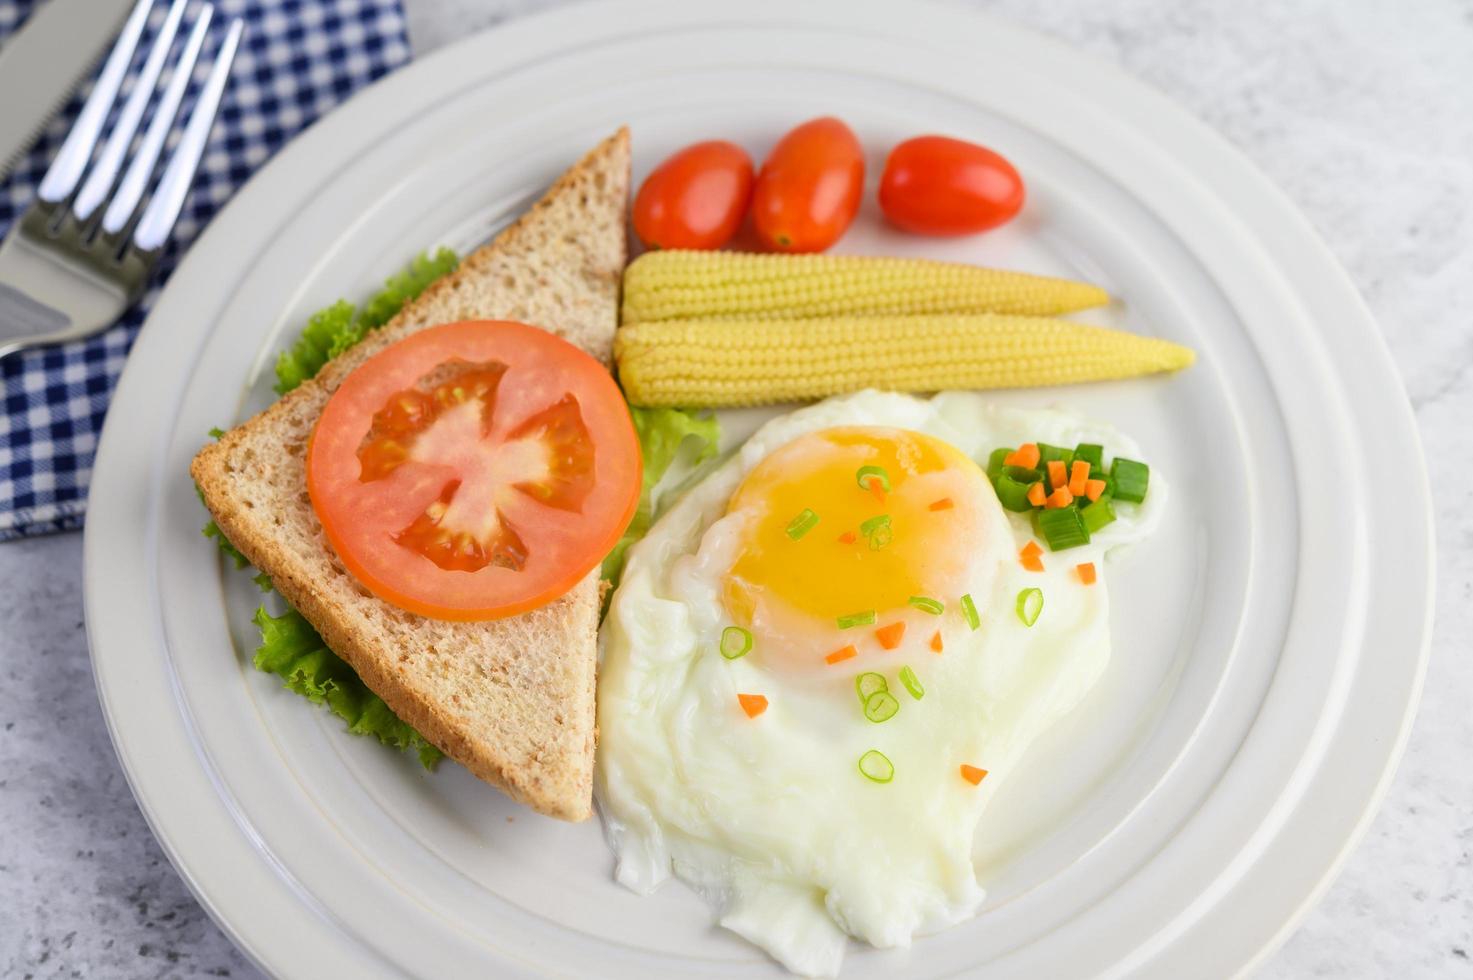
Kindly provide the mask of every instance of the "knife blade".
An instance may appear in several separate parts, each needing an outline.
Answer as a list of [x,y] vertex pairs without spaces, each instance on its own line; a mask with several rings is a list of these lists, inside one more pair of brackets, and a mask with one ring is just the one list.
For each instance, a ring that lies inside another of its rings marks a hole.
[[111,43],[132,4],[132,0],[50,0],[34,12],[0,49],[0,134],[0,180],[4,179],[51,117],[62,108],[70,94]]

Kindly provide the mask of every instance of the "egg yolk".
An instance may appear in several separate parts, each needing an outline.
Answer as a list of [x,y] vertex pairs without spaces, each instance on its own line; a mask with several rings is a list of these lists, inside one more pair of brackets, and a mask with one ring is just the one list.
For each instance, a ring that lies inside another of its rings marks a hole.
[[[746,514],[741,551],[726,576],[723,597],[730,617],[747,626],[770,604],[833,624],[841,616],[873,610],[879,615],[906,606],[911,596],[930,596],[950,605],[974,556],[985,552],[980,508],[998,506],[984,473],[971,459],[947,443],[922,433],[887,427],[843,427],[807,434],[775,451],[750,471],[728,504],[728,514]],[[890,486],[883,493],[861,483],[860,469],[878,466]]]

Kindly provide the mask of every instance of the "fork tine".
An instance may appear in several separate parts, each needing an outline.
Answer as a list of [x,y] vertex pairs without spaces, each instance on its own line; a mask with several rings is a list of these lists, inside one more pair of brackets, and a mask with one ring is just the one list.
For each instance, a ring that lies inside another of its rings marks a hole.
[[116,235],[122,232],[137,209],[162,150],[194,71],[213,13],[213,6],[205,5],[199,14],[146,130],[144,136],[104,214],[101,227],[104,235]]
[[145,63],[104,145],[101,153],[89,172],[73,204],[73,213],[79,221],[86,222],[103,201],[117,179],[124,155],[130,146],[145,110],[153,94],[158,78],[168,54],[188,0],[173,0],[165,21],[153,43]]
[[162,247],[172,229],[197,170],[222,97],[243,29],[243,21],[238,18],[233,20],[177,146],[171,156],[152,198],[144,211],[132,236],[132,245],[145,253]]
[[54,204],[63,201],[72,193],[85,169],[132,58],[153,0],[138,0],[109,56],[82,110],[67,136],[60,151],[41,182],[37,193],[42,201]]

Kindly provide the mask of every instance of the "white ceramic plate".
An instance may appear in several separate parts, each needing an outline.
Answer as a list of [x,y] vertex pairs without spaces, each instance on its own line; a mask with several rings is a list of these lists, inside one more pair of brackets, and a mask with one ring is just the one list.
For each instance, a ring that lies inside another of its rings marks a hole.
[[1088,278],[1124,299],[1104,319],[1193,345],[1201,362],[1184,377],[1004,395],[1016,404],[1065,403],[1113,422],[1137,438],[1177,488],[1163,532],[1111,568],[1115,657],[1105,682],[1003,787],[980,837],[977,858],[991,897],[978,919],[899,951],[853,950],[845,975],[1034,977],[1227,975],[1246,968],[1292,929],[1368,821],[1402,747],[1422,676],[1430,615],[1431,539],[1425,475],[1409,408],[1374,324],[1334,260],[1280,195],[1219,138],[1145,87],[1044,39],[951,8],[759,0],[731,8],[658,1],[577,6],[466,40],[378,84],[299,138],[237,195],[183,262],[144,330],[114,400],[97,465],[86,546],[87,621],[101,698],[123,765],[152,828],[199,898],[244,951],[277,976],[774,975],[778,968],[746,944],[711,927],[704,904],[677,884],[646,900],[617,888],[597,823],[562,825],[517,808],[452,764],[433,776],[343,727],[250,666],[254,588],[206,544],[186,464],[212,426],[237,420],[269,401],[270,362],[311,310],[342,296],[361,296],[423,246],[469,248],[519,211],[549,179],[622,121],[633,126],[637,178],[671,149],[700,137],[738,138],[759,156],[788,125],[822,112],[843,115],[864,138],[877,174],[885,147],[915,132],[943,131],[979,139],[1011,156],[1029,180],[1031,200],[1020,221],[972,242],[934,242],[889,233],[867,207],[842,249],[925,254]]

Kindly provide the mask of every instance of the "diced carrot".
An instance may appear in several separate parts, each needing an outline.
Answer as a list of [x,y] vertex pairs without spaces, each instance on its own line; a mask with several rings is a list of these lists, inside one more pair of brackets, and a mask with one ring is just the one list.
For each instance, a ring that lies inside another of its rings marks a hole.
[[974,786],[979,785],[983,778],[987,776],[988,772],[987,770],[979,768],[963,763],[960,767],[960,771],[963,778]]
[[1041,507],[1045,505],[1047,494],[1043,482],[1039,481],[1030,485],[1027,494],[1027,500],[1034,506]]
[[902,620],[879,628],[875,632],[875,636],[883,649],[890,650],[896,649],[900,644],[905,633],[906,625]]
[[1093,585],[1096,581],[1096,570],[1093,563],[1082,563],[1076,566],[1076,571],[1079,578],[1084,585]]
[[826,663],[831,664],[839,663],[857,656],[857,648],[853,645],[848,645],[826,656],[825,659]]
[[1037,572],[1044,572],[1044,566],[1041,560],[1042,550],[1035,540],[1030,540],[1019,552],[1020,563],[1027,570]]
[[931,650],[937,653],[943,652],[943,641],[941,632],[939,630],[934,633],[929,645]]
[[1026,443],[1004,458],[1004,465],[1022,467],[1027,469],[1036,468],[1040,458],[1040,451],[1037,445],[1033,443]]
[[1039,556],[1044,552],[1035,539],[1030,539],[1020,551],[1020,556],[1025,558]]
[[1050,509],[1059,509],[1071,505],[1074,498],[1067,486],[1060,486],[1047,498],[1046,507]]
[[845,531],[838,536],[837,541],[844,544],[851,544],[857,542],[857,533],[851,530],[852,531]]
[[1072,464],[1068,486],[1072,495],[1076,497],[1084,495],[1086,486],[1089,479],[1090,465],[1087,460],[1075,460]]
[[1104,491],[1106,487],[1106,482],[1101,479],[1091,479],[1086,481],[1084,495],[1092,502],[1097,501]]
[[952,509],[954,505],[953,499],[946,497],[932,502],[929,506],[929,510],[934,511],[940,511]]
[[870,492],[881,506],[886,503],[887,497],[886,492],[879,478],[872,477],[867,481]]
[[740,705],[749,718],[755,718],[765,712],[768,706],[768,701],[764,695],[744,694],[739,693],[737,697]]
[[1050,486],[1056,489],[1066,486],[1068,481],[1065,465],[1062,460],[1050,460],[1047,464],[1047,470]]

